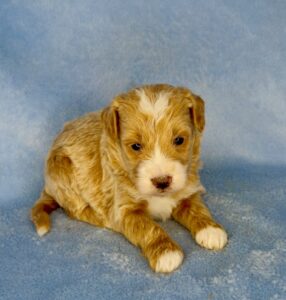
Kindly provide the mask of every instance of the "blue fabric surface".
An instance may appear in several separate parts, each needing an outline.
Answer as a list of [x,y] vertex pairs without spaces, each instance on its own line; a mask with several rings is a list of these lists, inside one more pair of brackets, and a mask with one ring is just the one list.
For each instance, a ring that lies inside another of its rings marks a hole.
[[[286,299],[286,153],[286,31],[286,1],[245,1],[197,1],[193,0],[165,1],[94,1],[90,0],[76,1],[11,1],[1,0],[0,5],[0,270],[0,299]],[[53,225],[51,233],[42,239],[38,238],[28,218],[30,208],[39,195],[43,182],[42,174],[45,156],[54,137],[66,121],[106,105],[115,94],[137,85],[161,82],[189,86],[205,99],[207,125],[203,145],[204,168],[201,179],[208,191],[206,202],[217,219],[225,226],[230,238],[227,248],[221,252],[211,252],[198,247],[185,229],[171,221],[161,224],[181,246],[185,253],[184,263],[178,271],[168,276],[153,274],[139,251],[118,234],[69,219],[59,210],[52,215]]]

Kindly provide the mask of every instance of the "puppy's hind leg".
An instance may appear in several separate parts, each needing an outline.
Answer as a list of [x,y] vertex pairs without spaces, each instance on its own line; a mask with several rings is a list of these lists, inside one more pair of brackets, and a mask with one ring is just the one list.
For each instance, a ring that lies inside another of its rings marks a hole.
[[104,225],[99,213],[92,209],[88,202],[86,202],[78,185],[78,179],[76,176],[75,169],[72,160],[65,154],[64,150],[60,148],[56,148],[50,152],[46,166],[46,184],[45,191],[43,191],[41,196],[32,209],[31,214],[31,218],[36,227],[37,233],[41,236],[47,233],[50,228],[50,221],[49,214],[58,207],[60,207],[72,218],[89,223],[93,225],[100,226]]
[[101,217],[100,219],[97,213],[92,207],[88,205],[82,211],[78,211],[74,213],[72,212],[67,212],[68,215],[72,218],[88,223],[95,226],[104,227],[104,223]]
[[41,195],[40,197],[33,207],[31,211],[31,219],[34,224],[36,228],[36,230],[39,236],[42,236],[49,232],[50,228],[50,219],[49,215],[52,211],[56,210],[59,206],[57,202],[49,195],[43,190]]

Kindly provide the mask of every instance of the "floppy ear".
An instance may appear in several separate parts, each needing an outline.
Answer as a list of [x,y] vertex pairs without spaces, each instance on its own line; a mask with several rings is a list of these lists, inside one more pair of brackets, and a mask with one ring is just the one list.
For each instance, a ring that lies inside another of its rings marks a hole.
[[115,140],[119,138],[120,131],[119,114],[116,106],[110,105],[109,107],[105,108],[102,112],[101,117],[105,131],[107,132],[107,134]]
[[205,108],[204,101],[201,97],[194,94],[191,94],[191,100],[189,105],[190,115],[193,123],[196,129],[201,133],[203,132],[205,125]]

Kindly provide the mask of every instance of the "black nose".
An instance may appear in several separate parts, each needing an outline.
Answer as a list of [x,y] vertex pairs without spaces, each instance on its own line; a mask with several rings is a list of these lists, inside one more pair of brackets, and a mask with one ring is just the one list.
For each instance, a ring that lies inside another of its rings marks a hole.
[[170,185],[172,181],[172,177],[170,176],[159,176],[161,177],[156,177],[151,179],[152,184],[157,188],[163,190],[170,186]]

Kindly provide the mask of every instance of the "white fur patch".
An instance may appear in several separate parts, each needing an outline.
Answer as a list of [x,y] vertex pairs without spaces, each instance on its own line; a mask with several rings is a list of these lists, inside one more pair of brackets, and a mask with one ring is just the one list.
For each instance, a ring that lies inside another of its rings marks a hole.
[[163,115],[169,103],[169,95],[170,94],[161,92],[154,103],[152,103],[145,93],[144,89],[141,89],[136,91],[138,96],[140,97],[139,107],[140,111],[149,114],[153,116],[155,120],[159,120]]
[[138,170],[137,189],[142,195],[159,196],[159,192],[153,184],[152,185],[151,179],[156,177],[165,176],[172,176],[172,182],[169,188],[169,192],[173,193],[178,191],[182,189],[185,185],[187,177],[186,166],[182,165],[179,161],[175,161],[168,158],[162,153],[158,141],[155,146],[153,154],[151,159],[143,161],[140,163]]
[[155,269],[156,272],[161,272],[166,273],[171,272],[177,268],[179,267],[183,260],[183,254],[182,252],[177,250],[178,251],[169,251],[160,256],[157,262]]
[[45,226],[40,226],[42,227],[39,227],[35,230],[37,230],[37,234],[41,237],[45,235],[47,232],[48,234],[49,228]]
[[177,204],[177,200],[170,198],[172,197],[164,197],[154,196],[147,199],[148,205],[148,210],[152,217],[156,219],[160,219],[164,221],[170,217],[173,209]]
[[197,243],[203,247],[208,248],[206,249],[219,250],[221,249],[226,245],[227,241],[227,236],[226,232],[222,229],[217,227],[209,226],[207,226],[207,227],[199,231],[196,235],[195,239]]

